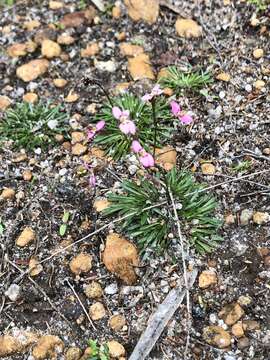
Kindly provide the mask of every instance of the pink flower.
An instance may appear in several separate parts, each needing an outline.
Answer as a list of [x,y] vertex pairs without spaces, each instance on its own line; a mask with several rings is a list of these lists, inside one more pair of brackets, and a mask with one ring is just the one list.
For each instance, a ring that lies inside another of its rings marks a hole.
[[122,111],[119,107],[115,106],[112,109],[112,113],[113,115],[117,120],[124,121],[129,119],[130,114],[129,110],[124,110]]
[[142,101],[147,102],[151,101],[154,97],[161,95],[163,92],[163,90],[161,89],[159,84],[156,84],[152,90],[151,93],[149,93],[145,94],[142,98]]
[[180,105],[177,102],[173,101],[170,103],[171,107],[171,111],[174,116],[178,117],[180,115],[181,109]]
[[119,126],[119,128],[121,131],[123,133],[127,135],[129,134],[134,135],[135,135],[136,131],[136,127],[133,121],[129,120],[124,120],[126,121],[121,122]]
[[151,167],[153,167],[155,163],[154,159],[152,155],[144,151],[142,155],[142,156],[139,157],[139,160],[142,165],[146,168]]
[[95,126],[97,132],[102,130],[105,126],[105,122],[106,121],[102,120],[100,121],[96,124],[96,128]]
[[94,174],[92,174],[89,178],[89,184],[91,187],[95,187],[96,185],[96,178]]
[[184,115],[179,117],[179,120],[184,124],[188,124],[192,123],[193,120],[191,116],[187,114]]
[[142,146],[140,144],[137,140],[133,140],[132,143],[131,147],[133,152],[138,153],[143,150]]
[[87,136],[88,140],[92,140],[95,137],[96,133],[97,133],[102,130],[105,126],[105,124],[106,124],[104,120],[99,121],[96,125],[96,126],[93,127],[87,131]]
[[170,103],[171,107],[171,111],[173,115],[179,119],[182,124],[189,124],[193,122],[192,116],[191,116],[187,114],[182,114],[181,108],[179,104],[177,102],[173,101]]

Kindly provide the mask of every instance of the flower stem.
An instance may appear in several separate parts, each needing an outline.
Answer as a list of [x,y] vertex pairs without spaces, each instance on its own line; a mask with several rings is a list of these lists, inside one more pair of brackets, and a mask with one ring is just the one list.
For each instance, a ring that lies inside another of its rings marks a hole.
[[157,144],[157,135],[158,125],[156,115],[156,109],[155,104],[156,106],[155,99],[153,99],[151,103],[152,107],[152,115],[154,127],[154,142],[153,157],[155,161],[156,148]]
[[110,104],[113,107],[114,106],[110,96],[108,92],[103,86],[100,82],[94,79],[85,78],[83,81],[83,82],[85,86],[89,86],[91,83],[96,85],[101,89],[108,100]]

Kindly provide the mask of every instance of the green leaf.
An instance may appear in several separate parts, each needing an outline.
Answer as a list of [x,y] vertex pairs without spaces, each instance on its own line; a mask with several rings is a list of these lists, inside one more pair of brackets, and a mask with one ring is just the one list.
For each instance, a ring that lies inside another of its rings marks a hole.
[[60,236],[64,236],[67,230],[67,224],[62,224],[60,227],[59,232]]
[[63,214],[62,221],[65,223],[67,223],[69,219],[70,215],[70,214],[68,211],[64,211],[64,216]]

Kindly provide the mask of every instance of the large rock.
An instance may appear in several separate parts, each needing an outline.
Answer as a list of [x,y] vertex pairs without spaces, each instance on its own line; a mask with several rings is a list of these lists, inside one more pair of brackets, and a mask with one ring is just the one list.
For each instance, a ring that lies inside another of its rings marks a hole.
[[16,73],[17,77],[21,79],[26,82],[28,82],[32,81],[36,79],[47,72],[49,65],[49,61],[45,59],[37,59],[29,62],[17,68]]
[[221,327],[219,326],[208,326],[203,329],[203,337],[205,341],[209,344],[217,347],[221,349],[229,347],[231,343],[231,338],[230,334]]
[[179,18],[176,22],[175,27],[177,32],[180,37],[191,38],[196,38],[201,36],[202,34],[202,28],[194,20],[190,19]]
[[151,24],[155,23],[158,17],[159,13],[159,1],[157,0],[124,0],[124,2],[126,6],[128,11],[128,15],[135,21],[143,20],[150,24]]
[[64,348],[64,344],[62,340],[59,337],[51,335],[45,335],[40,338],[37,344],[33,349],[32,354],[34,358],[34,359],[38,360],[51,359],[56,359],[59,357],[56,355],[62,353]]
[[131,243],[117,234],[113,233],[108,235],[106,241],[106,246],[103,255],[103,261],[107,269],[118,277],[127,284],[133,284],[136,282],[137,278],[134,267],[139,265],[139,259],[136,247]]
[[128,69],[132,77],[135,81],[138,80],[147,78],[152,80],[156,79],[155,78],[150,62],[149,56],[145,54],[141,54],[137,56],[128,60]]

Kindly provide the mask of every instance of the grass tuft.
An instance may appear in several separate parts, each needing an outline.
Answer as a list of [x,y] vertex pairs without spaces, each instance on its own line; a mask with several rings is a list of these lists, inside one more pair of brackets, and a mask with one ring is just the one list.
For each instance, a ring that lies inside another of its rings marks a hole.
[[[61,134],[66,135],[67,131],[67,114],[61,111],[60,106],[52,107],[49,105],[39,104],[35,105],[27,103],[19,103],[12,109],[7,110],[4,117],[0,123],[0,143],[7,141],[12,141],[12,146],[16,149],[23,148],[30,151],[35,149],[36,147],[47,148],[49,144],[55,143],[55,134]],[[52,120],[56,122],[56,126],[52,129],[48,126],[48,122]]]
[[164,87],[168,87],[172,89],[177,93],[178,93],[182,90],[199,91],[207,85],[213,82],[211,75],[207,72],[192,71],[184,72],[180,71],[176,66],[169,66],[168,69],[168,75],[160,78],[159,83]]
[[[135,240],[143,253],[148,248],[157,250],[159,252],[163,251],[169,244],[170,240],[169,233],[176,233],[175,223],[169,199],[164,190],[160,185],[160,181],[157,177],[151,180],[144,179],[139,185],[133,181],[124,181],[122,185],[123,190],[123,194],[110,194],[108,198],[112,205],[103,211],[105,215],[109,215],[128,216],[120,225],[122,231],[131,238]],[[217,246],[221,239],[217,232],[221,225],[221,221],[214,217],[214,212],[217,205],[215,199],[211,194],[202,191],[204,186],[196,182],[191,174],[174,169],[165,175],[167,186],[170,188],[178,208],[179,219],[181,219],[183,232],[189,240],[191,245],[195,247],[196,251],[202,254],[210,252]],[[162,205],[150,208],[152,206],[162,203]]]
[[[152,116],[152,110],[150,106],[141,101],[141,99],[131,94],[127,93],[120,97],[113,99],[113,105],[118,106],[122,109],[129,110],[131,115],[131,119],[135,121],[138,131],[137,133],[138,139],[147,151],[154,145],[154,130]],[[102,133],[98,134],[94,141],[102,147],[106,152],[116,160],[129,153],[131,144],[131,139],[122,133],[119,129],[117,120],[113,117],[111,104],[107,103],[96,117],[95,121],[105,120],[106,126]],[[173,121],[166,102],[162,96],[156,103],[156,112],[159,125],[157,132],[157,146],[160,146],[166,142],[171,136],[173,128]]]

